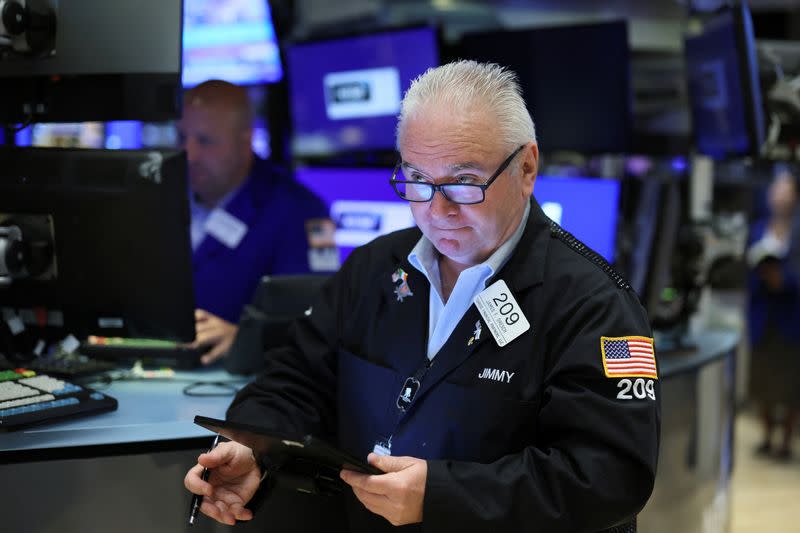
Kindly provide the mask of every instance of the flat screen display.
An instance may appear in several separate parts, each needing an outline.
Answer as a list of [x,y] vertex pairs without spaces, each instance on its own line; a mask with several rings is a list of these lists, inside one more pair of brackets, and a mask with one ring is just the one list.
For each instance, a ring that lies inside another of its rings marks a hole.
[[287,49],[287,63],[293,131],[292,147],[294,155],[314,157],[373,150],[392,150],[395,145],[395,130],[402,97],[413,79],[440,62],[436,31],[432,28],[412,28],[381,33],[293,45]]
[[518,75],[528,109],[535,123],[540,150],[546,153],[560,150],[587,153],[617,153],[629,151],[632,123],[632,97],[627,23],[622,21],[596,24],[485,32],[465,35],[458,47],[458,55],[466,59],[494,62],[509,68]]
[[38,123],[23,129],[15,134],[15,145],[56,148],[104,148],[105,134],[105,125],[100,122],[83,122],[79,123]]
[[609,263],[614,262],[620,190],[620,181],[616,180],[584,177],[557,177],[537,176],[534,188],[534,195],[546,214],[589,247],[604,257]]
[[[300,167],[295,172],[295,178],[320,196],[330,209],[330,215],[336,226],[335,240],[343,259],[356,247],[364,244],[381,235],[415,225],[408,203],[398,199],[389,183],[392,168],[356,168]],[[534,189],[534,195],[547,215],[609,261],[614,261],[620,189],[620,181],[585,177],[556,177],[538,176]]]
[[283,73],[278,45],[268,0],[184,0],[183,55],[182,80],[184,87],[191,87],[209,79],[220,79],[238,84],[247,85],[276,82],[282,79]]
[[698,151],[716,159],[731,155],[743,155],[757,153],[763,140],[764,132],[764,122],[751,19],[746,7],[742,6],[740,11],[724,11],[709,21],[701,34],[686,39],[685,46],[687,72],[693,132]]
[[328,206],[331,218],[336,226],[335,239],[342,261],[356,247],[363,245],[383,234],[415,225],[408,203],[397,197],[389,183],[392,172],[392,168],[336,168],[302,167],[295,170],[295,179],[316,193]]

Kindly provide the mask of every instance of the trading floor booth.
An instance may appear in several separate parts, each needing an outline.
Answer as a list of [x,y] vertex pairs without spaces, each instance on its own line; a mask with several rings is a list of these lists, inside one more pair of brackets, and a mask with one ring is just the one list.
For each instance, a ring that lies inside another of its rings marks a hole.
[[[44,533],[69,531],[94,532],[169,532],[189,530],[187,523],[190,498],[182,483],[184,474],[211,442],[211,433],[191,422],[196,414],[222,418],[229,402],[228,389],[246,383],[220,370],[179,372],[173,380],[116,381],[104,391],[118,399],[120,408],[116,411],[0,435],[0,500],[5,511],[2,522],[4,530]],[[735,353],[738,337],[734,332],[712,332],[699,337],[697,352],[658,357],[662,384],[662,438],[655,492],[639,517],[639,531],[659,533],[679,530],[689,532],[723,531],[729,515],[733,444]],[[316,506],[336,505],[333,498],[280,491],[266,501],[254,524],[237,524],[242,531],[291,531],[306,520],[314,524]],[[183,389],[197,381],[223,383],[194,388],[197,394],[224,394],[220,396],[186,396]],[[194,531],[227,531],[202,516]],[[306,510],[291,519],[270,509],[284,510],[288,504]]]
[[[0,330],[0,354],[38,353],[40,342],[57,343],[65,330],[78,336],[149,337],[182,344],[194,338],[187,185],[184,153],[177,150],[118,151],[57,149],[47,152],[17,147],[0,149],[0,227],[18,228],[0,235],[8,244],[28,250],[24,267],[0,275],[0,312],[10,331]],[[183,487],[183,476],[212,441],[210,432],[192,423],[196,414],[222,419],[234,393],[249,379],[213,368],[117,375],[119,379],[86,381],[87,385],[117,400],[117,409],[84,417],[64,418],[0,434],[0,530],[12,532],[187,532],[190,495]],[[203,26],[203,18],[173,2],[144,0],[126,8],[106,0],[59,3],[57,35],[37,40],[24,61],[0,65],[0,121],[6,124],[55,121],[168,120],[179,117],[182,87],[216,71],[217,61],[201,40],[249,33],[203,29],[181,46],[182,15],[189,15],[187,30]],[[435,30],[415,28],[380,36],[297,44],[288,49],[289,69],[298,69],[289,89],[302,106],[293,110],[295,155],[312,163],[296,167],[296,178],[328,202],[341,255],[377,236],[412,224],[407,207],[394,196],[388,183],[393,161],[363,159],[366,150],[394,149],[394,123],[400,96],[413,77],[439,61]],[[736,331],[696,333],[675,351],[667,352],[657,335],[655,345],[662,387],[662,422],[660,458],[654,493],[639,517],[639,531],[724,532],[729,516],[734,418]],[[464,39],[463,53],[483,60],[513,50],[523,84],[547,71],[553,81],[541,94],[525,88],[531,107],[542,111],[543,136],[556,147],[596,153],[625,153],[631,141],[627,33],[624,22],[587,27],[483,34]],[[618,256],[620,178],[540,175],[534,192],[546,213],[611,262],[627,261],[627,276],[651,312],[662,294],[666,266],[673,252],[678,222],[674,188],[658,181],[643,185],[636,200],[641,212],[632,214],[641,244],[627,257]],[[335,530],[331,524],[318,523],[318,508],[337,505],[336,497],[314,496],[278,489],[252,523],[237,525],[237,531],[291,531],[300,527]],[[547,106],[547,93],[569,99],[568,89],[586,89],[594,96],[580,100],[587,107],[566,123],[558,105]],[[616,83],[606,88],[611,105],[598,105],[596,85],[572,83],[572,69],[597,69],[597,79]],[[574,66],[548,68],[552,49],[571,50],[576,34],[595,55],[576,54]],[[387,69],[367,52],[396,43],[404,60]],[[323,165],[315,157],[361,151],[349,164]],[[390,97],[370,100],[367,107],[348,100],[391,85]],[[89,30],[89,15],[104,22],[104,36],[117,35],[112,46]],[[246,57],[278,57],[272,40]],[[193,531],[228,531],[202,516]],[[243,62],[229,74],[248,77],[257,66]],[[426,43],[426,54],[407,54],[407,42]],[[329,50],[337,50],[337,74],[325,71],[332,63]],[[181,70],[195,56],[205,70]],[[261,81],[281,77],[273,62]],[[370,75],[354,85],[352,72],[361,69]],[[519,50],[537,50],[535,67]],[[569,146],[576,131],[587,132],[578,146]],[[639,394],[633,382],[622,394]],[[135,55],[126,48],[129,42],[138,43]],[[325,116],[322,130],[313,115]],[[55,49],[55,61],[43,61]],[[376,133],[375,124],[389,123]],[[587,122],[593,113],[597,128]],[[355,65],[366,57],[373,63]]]
[[[88,384],[118,400],[118,410],[83,418],[67,419],[0,434],[0,476],[4,480],[0,501],[14,502],[13,511],[5,513],[3,525],[10,531],[154,531],[186,530],[190,496],[183,486],[183,476],[210,443],[212,434],[192,422],[195,415],[222,418],[235,390],[249,379],[216,369],[178,371],[174,376],[140,375],[109,382],[99,379]],[[654,495],[639,517],[640,531],[672,531],[679,522],[681,531],[721,531],[729,512],[729,484],[732,462],[735,353],[739,335],[733,332],[707,332],[686,340],[697,348],[661,353],[659,335],[655,343],[662,390],[662,443]],[[541,177],[536,195],[549,214],[611,260],[615,255],[614,238],[618,230],[616,214],[621,185],[613,179]],[[336,505],[338,499],[276,489],[252,524],[237,525],[242,531],[292,531],[302,523],[318,530],[327,525],[314,523],[320,515],[315,508]],[[676,218],[662,217],[659,223],[639,221],[649,241],[656,243],[636,263],[649,272],[640,278],[644,293],[658,295],[665,271],[648,264],[671,254]],[[640,195],[642,210],[653,215],[674,208],[675,185],[658,183]],[[336,197],[322,186],[332,171],[315,170],[300,177],[345,217],[354,199]],[[185,324],[169,320],[191,312],[191,305],[158,321],[179,332]],[[356,233],[340,222],[339,243],[344,253]],[[202,517],[193,530],[222,531],[225,527]],[[65,315],[79,317],[76,326],[96,319],[91,308]],[[129,311],[126,323],[145,330],[150,325]],[[348,172],[339,169],[337,184],[347,183]],[[627,394],[638,394],[635,382]],[[390,197],[370,205],[389,203]],[[287,515],[286,508],[302,510]],[[397,211],[399,203],[388,206]],[[348,194],[345,186],[338,193]]]

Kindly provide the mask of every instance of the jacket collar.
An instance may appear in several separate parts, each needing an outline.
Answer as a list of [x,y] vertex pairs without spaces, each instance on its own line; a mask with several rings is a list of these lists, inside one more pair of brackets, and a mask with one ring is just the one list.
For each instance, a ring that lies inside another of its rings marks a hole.
[[[541,284],[544,278],[544,268],[548,245],[551,233],[549,220],[542,210],[536,199],[531,197],[531,207],[526,226],[520,241],[503,267],[491,278],[487,282],[487,286],[499,279],[504,279],[512,291],[522,290],[535,285]],[[406,233],[393,244],[392,253],[396,264],[401,264],[416,271],[408,262],[407,256],[416,244],[421,236],[421,230],[405,232]]]
[[546,258],[551,235],[550,219],[545,215],[536,199],[531,197],[531,208],[525,230],[519,243],[506,264],[487,282],[487,286],[500,279],[504,279],[512,292],[520,291],[542,283],[544,279]]
[[[545,261],[551,235],[550,222],[535,199],[531,197],[531,210],[521,239],[510,258],[497,274],[487,281],[487,286],[502,278],[513,293],[517,294],[543,282]],[[448,339],[437,354],[418,392],[411,410],[423,399],[432,388],[466,360],[477,349],[486,342],[493,342],[491,333],[473,304],[468,309]],[[412,288],[423,289],[412,298],[413,302],[403,303],[398,311],[403,314],[403,323],[421,325],[421,329],[409,332],[408,339],[409,345],[404,345],[405,353],[426,353],[428,323],[429,285],[423,275],[408,263],[407,254],[418,240],[421,232],[417,230],[407,232],[393,247],[395,263],[409,273],[409,283]],[[420,363],[420,358],[393,357],[401,367],[396,370],[410,376],[414,374]],[[473,341],[477,321],[481,323],[483,332],[479,340]]]

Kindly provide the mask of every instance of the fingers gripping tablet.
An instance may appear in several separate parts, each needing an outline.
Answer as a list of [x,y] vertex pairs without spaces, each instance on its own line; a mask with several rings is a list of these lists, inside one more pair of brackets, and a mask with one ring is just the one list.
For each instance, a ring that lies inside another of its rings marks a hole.
[[[293,482],[299,490],[307,492],[325,492],[338,489],[339,484],[338,471],[344,469],[370,474],[382,474],[382,471],[318,438],[311,435],[300,436],[284,434],[273,429],[237,422],[220,420],[196,415],[195,423],[252,449],[256,457],[262,459],[279,478],[283,475],[293,478]],[[307,483],[302,483],[298,478],[306,478]],[[292,465],[291,469],[284,465]]]

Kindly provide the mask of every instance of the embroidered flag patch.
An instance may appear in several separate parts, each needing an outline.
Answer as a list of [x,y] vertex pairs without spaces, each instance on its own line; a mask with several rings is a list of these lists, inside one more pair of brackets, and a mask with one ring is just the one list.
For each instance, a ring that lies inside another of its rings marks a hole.
[[640,377],[658,379],[656,363],[654,355],[653,338],[632,336],[630,337],[601,337],[602,360],[606,377],[614,378],[619,377]]

